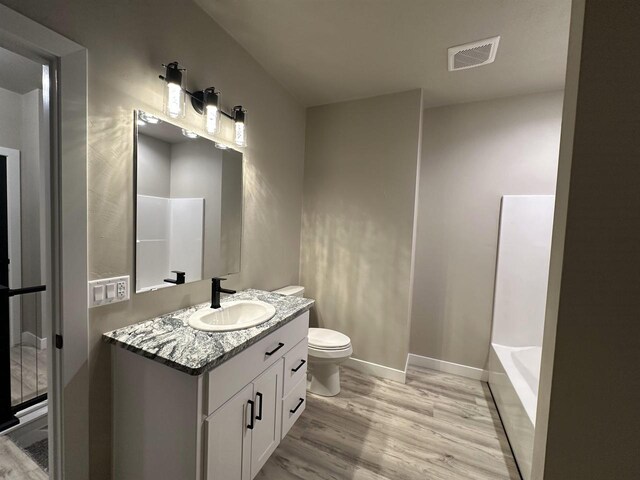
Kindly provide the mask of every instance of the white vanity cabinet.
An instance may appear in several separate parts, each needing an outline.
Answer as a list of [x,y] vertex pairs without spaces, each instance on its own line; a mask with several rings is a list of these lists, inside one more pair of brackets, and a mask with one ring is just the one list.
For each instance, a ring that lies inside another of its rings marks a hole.
[[114,348],[113,378],[114,386],[114,477],[118,480],[252,480],[264,465],[304,409],[306,402],[307,339],[309,314],[305,312],[209,372],[199,376],[192,376],[118,347]]

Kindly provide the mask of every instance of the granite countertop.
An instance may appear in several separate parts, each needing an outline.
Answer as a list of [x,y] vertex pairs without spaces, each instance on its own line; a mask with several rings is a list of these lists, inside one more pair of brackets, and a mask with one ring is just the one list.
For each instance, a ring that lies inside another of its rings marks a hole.
[[197,330],[189,326],[187,322],[190,315],[202,308],[209,308],[210,303],[205,303],[173,312],[145,321],[102,334],[104,341],[121,347],[194,376],[200,375],[213,369],[311,308],[315,300],[251,289],[223,298],[223,302],[229,300],[259,300],[272,304],[277,310],[273,318],[257,326],[245,329],[225,332],[208,332]]

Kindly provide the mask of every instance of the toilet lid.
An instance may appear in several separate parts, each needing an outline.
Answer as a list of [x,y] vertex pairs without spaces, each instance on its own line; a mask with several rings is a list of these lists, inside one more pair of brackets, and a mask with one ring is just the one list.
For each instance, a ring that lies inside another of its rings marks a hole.
[[308,340],[308,344],[312,347],[329,350],[330,349],[339,349],[344,348],[350,345],[350,338],[342,333],[333,330],[322,328],[309,328]]

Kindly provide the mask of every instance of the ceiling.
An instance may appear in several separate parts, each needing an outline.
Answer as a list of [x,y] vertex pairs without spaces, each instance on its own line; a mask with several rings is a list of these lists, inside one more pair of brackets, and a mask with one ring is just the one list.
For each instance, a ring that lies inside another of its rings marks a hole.
[[42,77],[42,65],[18,54],[12,52],[6,49],[0,48],[0,88],[12,91],[20,94],[24,94],[41,87]]
[[[301,102],[307,106],[318,105],[423,87],[425,107],[468,102],[513,95],[561,89],[564,84],[571,0],[214,0],[195,0],[198,4]],[[455,72],[447,72],[447,47],[487,38],[502,35],[495,62],[486,66]]]

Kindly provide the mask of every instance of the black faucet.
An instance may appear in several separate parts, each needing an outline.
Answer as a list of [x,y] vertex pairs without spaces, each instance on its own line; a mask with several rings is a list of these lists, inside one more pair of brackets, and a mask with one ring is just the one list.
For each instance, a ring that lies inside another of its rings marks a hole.
[[185,272],[181,271],[173,271],[171,272],[176,274],[176,279],[164,279],[164,282],[178,285],[186,283],[185,282]]
[[220,293],[233,294],[237,292],[233,290],[227,289],[221,287],[221,281],[227,280],[224,278],[213,277],[212,280],[212,293],[211,297],[212,299],[211,308],[216,309],[220,308]]

